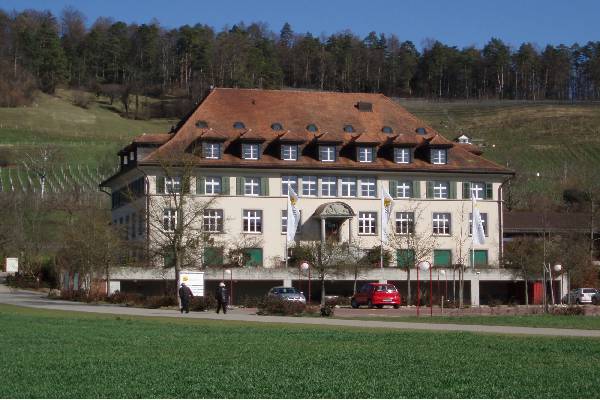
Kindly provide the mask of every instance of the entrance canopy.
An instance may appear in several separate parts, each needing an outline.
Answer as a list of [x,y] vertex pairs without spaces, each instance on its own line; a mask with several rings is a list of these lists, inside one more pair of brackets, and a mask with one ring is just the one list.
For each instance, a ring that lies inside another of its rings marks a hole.
[[343,202],[332,202],[323,204],[318,207],[314,212],[313,216],[320,219],[337,218],[341,218],[345,219],[354,217],[356,215],[350,206]]

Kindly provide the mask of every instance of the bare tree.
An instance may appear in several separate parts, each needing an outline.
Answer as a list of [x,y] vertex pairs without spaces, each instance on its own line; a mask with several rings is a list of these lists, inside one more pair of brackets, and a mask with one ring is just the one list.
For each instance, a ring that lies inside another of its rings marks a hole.
[[424,209],[418,203],[410,201],[408,206],[401,211],[396,211],[396,215],[405,214],[396,219],[394,227],[388,234],[388,241],[387,246],[395,252],[400,266],[405,268],[407,273],[407,304],[411,304],[412,300],[411,291],[411,268],[415,268],[418,262],[432,256],[434,250],[437,244],[436,237],[425,231],[416,229],[415,221],[424,221],[423,215]]

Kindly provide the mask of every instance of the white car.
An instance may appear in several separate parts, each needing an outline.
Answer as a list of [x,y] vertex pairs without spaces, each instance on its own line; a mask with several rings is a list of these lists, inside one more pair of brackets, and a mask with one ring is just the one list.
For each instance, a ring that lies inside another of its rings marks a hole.
[[579,289],[574,289],[570,291],[566,297],[566,302],[570,304],[588,304],[592,303],[592,298],[597,292],[597,290],[593,288],[577,288]]

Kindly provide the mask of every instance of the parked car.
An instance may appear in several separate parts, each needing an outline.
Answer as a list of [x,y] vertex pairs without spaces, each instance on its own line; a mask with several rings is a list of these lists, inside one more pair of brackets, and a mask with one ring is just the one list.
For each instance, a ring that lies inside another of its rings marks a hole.
[[366,305],[369,309],[375,306],[382,309],[384,305],[391,305],[395,308],[399,308],[401,301],[401,297],[396,287],[392,284],[372,283],[368,283],[363,285],[351,299],[351,304],[352,308],[357,308],[362,305]]
[[592,304],[596,305],[600,305],[600,289],[596,289],[596,293],[592,295]]
[[295,301],[300,302],[306,304],[306,299],[303,293],[299,291],[293,287],[278,286],[270,289],[267,295],[271,297],[277,298],[288,301]]
[[579,288],[571,290],[563,299],[563,303],[564,302],[571,304],[588,304],[593,302],[592,297],[597,294],[597,290],[593,288]]

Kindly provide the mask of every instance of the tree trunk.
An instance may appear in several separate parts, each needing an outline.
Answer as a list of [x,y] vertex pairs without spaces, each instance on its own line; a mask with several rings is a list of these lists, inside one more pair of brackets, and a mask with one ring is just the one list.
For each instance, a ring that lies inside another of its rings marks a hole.
[[405,304],[409,305],[412,303],[411,288],[411,282],[410,271],[410,267],[408,267],[407,270],[407,303]]
[[322,273],[320,277],[321,281],[321,306],[324,306],[325,304],[325,275],[323,274]]
[[464,266],[461,264],[459,267],[459,308],[463,308],[464,287]]
[[524,280],[525,286],[525,292],[524,290],[525,298],[525,305],[527,306],[529,305],[528,292],[528,281],[526,275]]

